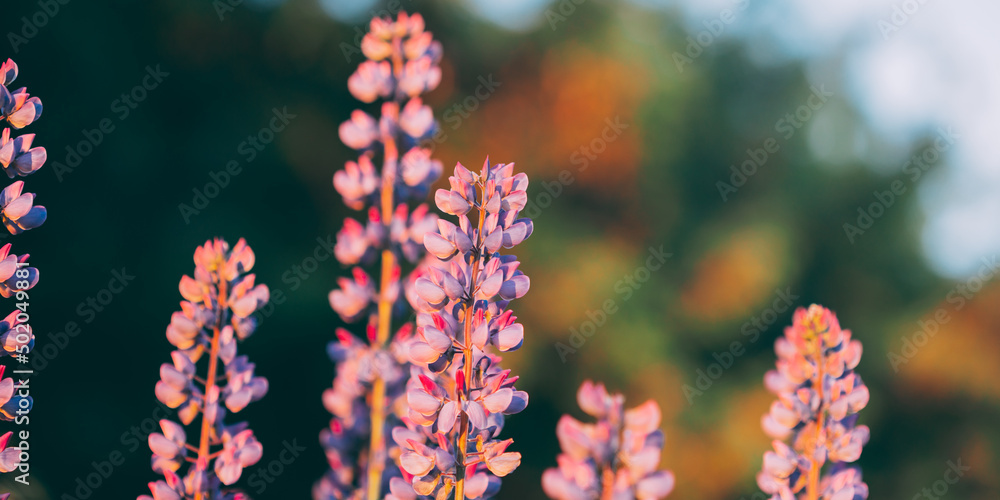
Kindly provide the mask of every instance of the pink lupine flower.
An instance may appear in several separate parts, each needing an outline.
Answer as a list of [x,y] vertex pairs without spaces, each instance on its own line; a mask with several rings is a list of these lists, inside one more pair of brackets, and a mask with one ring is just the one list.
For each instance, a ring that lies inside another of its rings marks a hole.
[[44,206],[34,205],[34,193],[22,193],[23,181],[16,181],[0,192],[0,220],[11,234],[19,234],[26,230],[38,227],[46,220],[47,212]]
[[[13,138],[11,130],[22,129],[41,117],[42,103],[38,97],[31,97],[24,87],[13,91],[7,88],[18,76],[18,66],[10,58],[0,65],[0,120],[6,120],[9,127],[4,126],[0,135],[0,167],[9,178],[25,177],[39,170],[46,160],[45,148],[32,146],[35,136],[29,133]],[[27,301],[27,292],[37,284],[39,277],[38,269],[27,266],[29,254],[18,255],[11,253],[11,243],[0,247],[0,295],[5,298],[16,297],[22,306],[0,321],[0,345],[3,355],[19,357],[30,352],[34,345],[35,339],[30,326],[26,324],[28,316],[23,310],[23,303]],[[0,190],[0,220],[13,236],[39,226],[46,220],[46,207],[34,205],[34,193],[23,193],[24,183],[19,180]],[[0,420],[11,421],[31,410],[33,402],[31,396],[21,396],[12,378],[3,378],[5,367],[0,364]],[[20,449],[7,446],[12,435],[9,431],[0,438],[0,472],[10,472],[19,464]],[[9,498],[5,493],[0,499]]]
[[5,354],[13,357],[19,354],[24,354],[29,352],[33,349],[35,342],[35,338],[31,326],[23,322],[19,319],[24,313],[20,310],[15,310],[2,320],[0,320],[0,348],[2,348]]
[[155,472],[163,473],[164,469],[175,473],[181,466],[188,454],[186,434],[182,426],[169,420],[163,419],[160,423],[163,434],[155,433],[149,436],[149,445],[153,453],[152,467]]
[[588,414],[598,420],[593,424],[585,424],[567,415],[563,416],[557,426],[557,434],[563,453],[557,457],[558,467],[546,470],[542,478],[543,491],[551,498],[565,500],[601,499],[606,500],[630,498],[641,499],[663,499],[673,490],[675,479],[672,472],[658,470],[664,437],[659,429],[661,414],[658,405],[651,400],[633,409],[624,410],[624,395],[607,393],[603,384],[595,384],[588,380],[583,383],[577,394],[578,405]]
[[[18,66],[9,59],[0,66],[0,120],[6,120],[13,129],[22,129],[40,118],[42,111],[42,104],[38,97],[30,97],[25,88],[9,91],[7,87],[18,76]],[[32,146],[35,134],[26,134],[16,137],[12,137],[10,128],[5,127],[0,135],[0,166],[11,179],[17,176],[25,177],[37,171],[44,163],[47,157],[45,148]]]
[[15,138],[11,138],[10,128],[5,128],[0,135],[0,165],[9,178],[17,176],[23,177],[31,174],[38,170],[43,165],[47,158],[46,150],[42,147],[31,147],[35,134],[24,134]]
[[375,119],[368,114],[360,110],[356,110],[351,114],[351,119],[341,124],[339,128],[339,134],[341,139],[347,146],[357,150],[362,150],[370,147],[379,139],[379,126]]
[[427,205],[421,204],[410,212],[407,205],[402,204],[397,207],[390,228],[390,241],[408,261],[415,263],[420,261],[426,252],[423,243],[426,235],[431,234],[436,231],[438,216],[429,212]]
[[428,55],[416,60],[407,61],[404,66],[399,83],[400,90],[408,95],[414,96],[435,89],[440,82],[441,78],[441,72],[432,56]]
[[16,392],[16,386],[13,378],[3,378],[6,365],[0,365],[0,421],[14,421],[17,416],[20,408],[22,414],[26,411],[30,411],[33,401],[32,396],[22,396]]
[[360,64],[357,70],[348,80],[348,87],[351,94],[361,101],[367,103],[374,102],[378,97],[385,98],[390,96],[394,87],[391,66],[388,61],[373,61],[369,60]]
[[13,60],[8,58],[7,60],[0,65],[0,85],[6,86],[14,81],[18,75],[18,68],[16,64]]
[[432,111],[429,106],[423,105],[421,99],[414,96],[402,109],[399,115],[399,127],[408,136],[416,140],[428,137],[434,129],[435,123]]
[[[411,374],[407,345],[412,342],[412,324],[405,323],[394,331],[392,321],[411,316],[407,302],[413,300],[412,283],[425,270],[424,238],[436,230],[437,217],[423,205],[413,207],[410,203],[425,198],[432,183],[440,176],[441,166],[420,143],[430,137],[437,127],[431,109],[416,96],[435,87],[440,79],[440,46],[426,30],[421,16],[402,13],[394,19],[374,19],[361,47],[367,59],[348,80],[348,91],[365,104],[383,99],[378,117],[357,109],[338,129],[343,144],[359,152],[359,157],[334,174],[333,185],[349,208],[367,211],[367,221],[347,219],[338,235],[334,254],[341,263],[354,267],[350,276],[338,279],[338,288],[328,294],[331,306],[345,322],[368,320],[362,337],[340,328],[328,351],[338,367],[333,384],[323,395],[323,404],[334,416],[319,437],[331,468],[312,490],[314,499],[381,499],[387,495],[414,495],[412,491],[400,493],[398,481],[404,473],[396,466],[387,466],[389,460],[398,460],[401,454],[398,444],[385,439],[397,429],[406,429],[405,393]],[[404,260],[417,266],[404,280],[401,265]]]
[[33,267],[26,267],[22,265],[28,262],[29,254],[18,255],[10,253],[11,248],[11,244],[9,243],[0,248],[0,296],[7,298],[14,296],[17,291],[25,291],[34,287],[40,277],[37,269]]
[[378,189],[379,180],[371,160],[368,155],[362,155],[357,162],[349,161],[345,164],[345,169],[335,172],[333,179],[334,187],[343,198],[346,206],[355,209],[362,209],[366,203],[372,202],[370,198]]
[[[18,77],[18,67],[10,58],[0,66],[0,119],[5,120],[16,130],[25,127],[40,117],[42,109],[41,101],[36,97],[30,97],[23,87],[12,92],[6,87]],[[11,234],[16,235],[39,226],[45,221],[47,213],[45,207],[34,205],[34,193],[23,193],[24,183],[18,180],[0,191],[0,220]],[[0,166],[10,178],[27,176],[38,170],[46,160],[45,148],[33,147],[34,134],[25,134],[18,137],[11,137],[11,128],[5,127],[0,135]],[[39,276],[37,268],[25,266],[30,255],[12,255],[10,243],[0,248],[0,296],[8,298],[16,295],[20,298],[27,291],[37,284]],[[30,327],[15,322],[15,313],[0,323],[0,341],[6,354],[14,355],[27,353],[35,343]]]
[[[255,263],[255,255],[242,239],[232,248],[222,239],[207,241],[195,251],[195,277],[183,276],[178,287],[184,299],[180,311],[174,313],[166,332],[167,340],[177,348],[171,354],[172,363],[161,365],[155,393],[158,400],[177,411],[182,424],[190,426],[200,414],[202,418],[196,446],[187,442],[187,433],[182,425],[166,419],[159,421],[163,432],[149,434],[149,446],[153,453],[152,469],[164,476],[164,480],[148,483],[153,496],[141,495],[138,499],[172,499],[181,500],[236,499],[244,497],[239,491],[223,489],[239,480],[243,469],[259,461],[263,449],[245,423],[226,425],[226,412],[237,413],[267,393],[267,380],[254,374],[255,365],[236,353],[236,342],[250,336],[257,326],[251,315],[269,301],[269,289],[264,285],[255,283],[255,275],[248,273]],[[207,358],[207,373],[203,376],[197,376],[199,362]],[[178,475],[183,465],[191,462],[183,478]]]
[[42,103],[38,97],[31,97],[27,92],[25,88],[18,89],[12,92],[8,91],[7,86],[0,86],[0,114],[14,129],[21,129],[29,125],[38,119],[42,113]]
[[378,247],[385,235],[385,229],[376,210],[371,210],[366,225],[351,218],[345,218],[343,227],[337,234],[334,254],[338,261],[347,265],[370,264],[376,257]]
[[[0,219],[9,232],[14,235],[39,226],[45,221],[47,213],[44,206],[34,206],[34,193],[22,193],[24,182],[17,181],[0,191]],[[29,97],[24,87],[11,93],[6,87],[17,77],[18,71],[17,65],[9,58],[0,68],[0,119],[5,119],[15,129],[22,129],[40,117],[42,109],[41,101],[36,97]],[[28,176],[42,167],[47,157],[45,148],[32,146],[35,134],[25,134],[18,137],[11,137],[11,128],[4,128],[0,136],[0,166],[9,178]],[[10,287],[2,287],[4,297],[9,297]]]
[[[763,430],[775,439],[772,450],[765,453],[762,470],[757,477],[759,487],[776,500],[864,500],[868,494],[867,486],[862,482],[860,469],[846,465],[856,461],[869,437],[869,428],[856,425],[859,411],[868,404],[869,391],[854,371],[860,360],[863,348],[858,340],[852,340],[850,331],[841,329],[836,317],[831,311],[815,304],[807,309],[801,308],[795,312],[793,323],[776,342],[777,368],[765,374],[765,386],[779,397],[762,420]],[[823,468],[828,461],[830,466],[824,475]],[[783,442],[789,437],[791,446]]]
[[239,480],[243,469],[257,463],[262,456],[263,448],[254,436],[252,431],[248,429],[240,431],[233,436],[231,429],[226,429],[222,436],[222,451],[215,463],[215,473],[223,484],[232,484]]
[[[501,356],[488,352],[490,346],[505,351],[517,349],[523,341],[523,330],[507,307],[511,299],[523,297],[530,283],[513,256],[499,254],[506,230],[521,233],[509,239],[512,247],[530,235],[531,220],[517,218],[525,203],[526,174],[513,174],[513,164],[490,165],[488,159],[477,174],[458,164],[448,190],[439,190],[435,197],[439,210],[459,216],[459,226],[443,220],[437,220],[438,232],[425,233],[424,247],[443,262],[423,268],[411,288],[419,299],[416,337],[408,347],[416,377],[409,380],[407,395],[408,417],[424,440],[394,434],[394,438],[405,450],[399,461],[416,494],[446,499],[453,490],[456,498],[490,498],[499,491],[501,479],[519,466],[521,454],[507,450],[512,440],[497,441],[505,416],[522,411],[528,404],[528,394],[513,387],[517,379],[500,367]],[[479,219],[475,226],[466,216],[474,207]]]
[[[441,71],[438,65],[442,53],[440,42],[434,41],[431,33],[424,31],[423,16],[401,13],[395,21],[386,19],[373,19],[370,32],[362,39],[361,49],[370,60],[362,64],[349,81],[350,90],[355,97],[364,102],[372,102],[376,96],[388,97],[394,94],[399,98],[406,96],[413,97],[435,89],[441,78]],[[403,67],[391,71],[387,59]]]
[[365,313],[375,297],[375,289],[374,284],[368,274],[360,268],[353,268],[353,279],[343,278],[338,279],[339,288],[330,292],[329,299],[331,306],[345,321],[350,322],[356,320]]
[[441,176],[443,170],[441,162],[432,158],[430,149],[417,147],[409,150],[402,156],[400,174],[407,189],[419,190],[411,196],[416,199],[421,199],[427,196],[426,187]]

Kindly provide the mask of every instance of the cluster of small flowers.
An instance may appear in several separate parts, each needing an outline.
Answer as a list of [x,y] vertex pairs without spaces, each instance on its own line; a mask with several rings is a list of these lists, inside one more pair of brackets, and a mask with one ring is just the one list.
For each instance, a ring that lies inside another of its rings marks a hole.
[[[409,336],[408,327],[396,334],[391,344],[384,349],[373,348],[374,339],[364,342],[344,329],[337,329],[338,340],[330,343],[328,353],[337,364],[337,375],[331,388],[323,393],[323,404],[333,415],[329,427],[321,432],[320,440],[325,450],[330,469],[314,488],[314,497],[318,499],[363,498],[367,485],[365,472],[369,463],[367,454],[362,451],[364,442],[371,432],[370,408],[366,403],[366,397],[370,393],[376,377],[380,377],[385,385],[386,398],[392,401],[384,426],[390,430],[402,424],[397,402],[405,390],[405,384],[409,374],[405,367],[406,362],[404,344]],[[385,468],[381,473],[382,485],[399,474],[396,468]]]
[[[785,328],[785,335],[776,341],[777,368],[765,374],[765,386],[779,397],[762,420],[763,430],[772,437],[774,451],[765,452],[763,467],[757,478],[759,487],[774,500],[813,499],[834,500],[865,500],[868,495],[867,485],[862,481],[860,468],[845,465],[858,459],[869,436],[869,427],[856,425],[858,413],[869,402],[869,391],[854,370],[862,357],[861,341],[851,339],[851,332],[840,328],[837,318],[830,310],[814,304],[807,309],[801,308],[795,312],[793,326]],[[822,468],[828,460],[831,464],[826,474],[822,475]],[[782,441],[791,436],[791,447]]]
[[[46,160],[46,149],[32,146],[35,134],[25,134],[15,137],[11,137],[11,129],[20,130],[36,121],[42,115],[42,104],[39,98],[30,96],[24,86],[12,92],[7,87],[18,77],[18,65],[10,58],[0,65],[0,120],[6,120],[7,124],[0,133],[0,166],[10,179],[28,176],[41,168]],[[7,298],[15,297],[18,302],[16,309],[0,322],[0,346],[3,350],[2,355],[18,358],[23,363],[27,354],[32,350],[35,340],[31,327],[27,323],[28,290],[34,287],[38,280],[38,270],[27,265],[29,254],[18,255],[11,253],[11,243],[0,247],[0,296]],[[34,193],[22,193],[24,182],[18,179],[0,191],[0,220],[11,235],[15,235],[40,226],[47,219],[46,207],[34,205]],[[32,397],[16,393],[13,378],[3,378],[4,366],[0,365],[0,420],[11,421],[31,410]],[[13,447],[6,447],[13,433],[8,432],[0,437],[0,472],[11,472],[20,462],[20,449]]]
[[[520,465],[521,453],[506,451],[513,440],[496,440],[503,428],[504,416],[520,412],[528,405],[528,393],[514,389],[517,378],[499,367],[501,357],[486,351],[489,346],[505,352],[519,348],[523,341],[523,327],[507,307],[510,301],[526,294],[530,284],[513,255],[500,255],[499,250],[516,246],[532,233],[532,221],[517,217],[526,204],[527,175],[513,173],[513,164],[490,165],[487,159],[478,175],[458,164],[450,181],[451,190],[438,190],[435,197],[439,210],[458,217],[458,225],[439,219],[437,232],[428,233],[423,241],[428,252],[443,263],[428,267],[414,283],[413,291],[419,312],[414,340],[409,346],[410,360],[425,371],[411,378],[407,394],[408,416],[414,425],[408,430],[397,429],[392,438],[405,450],[399,459],[406,478],[391,483],[393,498],[408,499],[420,495],[447,499],[453,490],[456,499],[490,498],[498,492],[501,479]],[[467,215],[474,207],[478,213],[478,223],[472,223]]]
[[[47,158],[45,149],[41,147],[32,148],[34,134],[25,134],[12,138],[10,129],[20,130],[37,120],[42,115],[42,104],[39,98],[30,96],[24,87],[11,92],[7,87],[18,77],[18,65],[9,59],[0,66],[0,118],[7,121],[10,127],[5,127],[0,135],[0,165],[9,178],[25,177],[35,172],[42,167]],[[17,234],[39,226],[46,220],[46,209],[41,206],[33,206],[34,198],[33,193],[22,193],[23,181],[16,181],[0,192],[0,205],[2,212],[0,219],[11,234]]]
[[598,420],[593,424],[584,424],[568,415],[563,416],[557,425],[557,435],[563,452],[557,459],[558,467],[546,470],[542,478],[543,489],[550,498],[564,500],[607,499],[663,499],[674,489],[675,478],[672,472],[657,470],[665,437],[659,429],[661,418],[659,406],[652,400],[630,410],[624,410],[624,396],[620,394],[610,395],[603,385],[585,381],[578,391],[577,400],[584,412]]
[[[245,422],[227,425],[225,421],[226,411],[239,412],[251,402],[261,399],[268,390],[267,380],[254,374],[255,365],[237,354],[236,343],[249,337],[256,329],[256,319],[251,315],[270,300],[267,285],[255,284],[255,274],[246,274],[254,267],[255,255],[242,238],[232,249],[224,240],[216,239],[199,246],[194,255],[195,268],[194,277],[185,276],[180,280],[181,310],[174,313],[165,333],[168,341],[177,348],[171,354],[172,362],[160,366],[160,378],[155,387],[156,398],[169,407],[177,409],[180,422],[189,426],[200,413],[202,418],[198,447],[188,444],[184,426],[165,418],[159,422],[163,432],[149,435],[149,445],[152,451],[152,469],[165,478],[148,484],[153,496],[141,495],[138,500],[236,500],[244,497],[241,492],[221,489],[222,485],[230,486],[239,479],[244,468],[256,463],[262,455],[263,448]],[[197,363],[206,357],[208,365],[205,378],[197,376]],[[183,478],[177,473],[184,461],[192,463]],[[223,366],[220,374],[219,359]]]
[[[395,428],[405,428],[405,392],[410,373],[406,346],[412,339],[412,324],[403,324],[390,339],[391,320],[410,315],[404,292],[425,265],[424,236],[436,228],[437,217],[423,203],[411,209],[409,202],[423,200],[441,173],[441,163],[431,158],[431,150],[420,146],[437,130],[432,111],[418,96],[435,88],[440,80],[441,47],[425,29],[422,16],[400,13],[396,20],[375,18],[361,45],[367,59],[348,80],[349,91],[365,104],[384,98],[378,120],[360,109],[339,127],[340,140],[359,152],[359,157],[334,174],[333,185],[349,208],[368,211],[364,223],[348,217],[338,235],[334,254],[343,265],[354,266],[351,276],[338,280],[339,287],[328,295],[331,306],[345,322],[367,321],[366,336],[359,337],[342,328],[328,349],[338,368],[334,382],[323,394],[323,403],[333,417],[319,437],[331,468],[313,488],[314,499],[382,498],[391,479],[400,477],[399,467],[385,467],[390,458],[398,459],[399,450],[385,439]],[[404,259],[418,270],[403,278],[400,262]],[[365,268],[380,267],[378,284]],[[374,167],[379,159],[383,167]]]
[[[436,125],[431,108],[423,104],[419,96],[436,88],[441,78],[439,63],[442,51],[440,43],[433,40],[432,34],[424,30],[423,16],[400,13],[397,20],[372,19],[370,31],[362,40],[362,49],[367,58],[350,78],[348,86],[351,93],[362,102],[371,103],[380,98],[384,98],[378,120],[362,110],[353,111],[350,119],[339,127],[339,136],[345,145],[362,153],[358,160],[347,162],[345,169],[334,174],[334,186],[349,207],[358,210],[375,203],[387,188],[391,189],[396,201],[407,199],[421,200],[426,197],[429,187],[441,174],[441,163],[432,159],[430,149],[419,146],[436,132]],[[345,235],[353,239],[352,244],[344,246],[346,253],[359,261],[365,254],[364,249],[387,235],[364,230],[361,224],[350,227],[345,226]],[[381,172],[376,172],[372,155],[378,147],[384,152]],[[399,228],[392,228],[390,236],[403,237],[408,223]],[[369,226],[380,221],[377,214],[369,217]],[[410,215],[417,223],[426,212]],[[411,222],[404,215],[399,222]],[[390,206],[386,212],[391,211],[399,207]],[[382,218],[391,215],[383,212]]]

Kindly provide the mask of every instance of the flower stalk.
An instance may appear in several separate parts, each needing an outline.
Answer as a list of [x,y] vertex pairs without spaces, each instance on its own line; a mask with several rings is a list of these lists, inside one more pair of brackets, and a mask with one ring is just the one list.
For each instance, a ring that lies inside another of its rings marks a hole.
[[[220,308],[216,312],[216,323],[213,330],[209,353],[209,366],[207,372],[207,378],[204,383],[205,393],[211,393],[216,386],[216,378],[218,369],[219,349],[222,326],[225,320],[225,311]],[[203,415],[197,455],[195,463],[206,462],[211,458],[209,446],[209,440],[212,423],[207,416]],[[226,304],[226,284],[223,280],[219,285],[219,304]],[[194,500],[203,500],[201,491],[197,491]],[[222,263],[217,261],[215,266],[219,267]]]
[[[140,495],[139,500],[175,499],[182,500],[232,500],[243,496],[240,490],[231,488],[241,477],[243,469],[257,463],[262,456],[263,448],[245,422],[226,425],[226,412],[238,413],[251,402],[261,399],[268,391],[267,379],[255,375],[255,365],[244,356],[237,356],[237,341],[246,339],[256,330],[257,322],[253,314],[269,301],[269,290],[264,284],[255,284],[255,275],[250,273],[256,256],[241,238],[233,248],[221,238],[206,242],[195,251],[195,277],[183,276],[178,288],[184,299],[180,311],[174,312],[166,332],[167,340],[177,348],[171,353],[172,363],[162,364],[154,393],[162,403],[177,410],[180,424],[166,418],[159,421],[162,432],[149,434],[149,446],[153,453],[152,469],[165,478],[148,484],[152,495]],[[197,447],[189,443],[184,426],[191,425],[201,416]],[[208,364],[204,376],[198,376],[198,363]],[[182,478],[180,473],[183,466],[188,466]]]
[[765,377],[765,386],[778,397],[762,420],[763,430],[773,438],[773,451],[765,452],[762,471],[756,476],[760,489],[776,498],[798,498],[804,500],[824,500],[844,498],[862,500],[868,497],[868,486],[862,481],[860,468],[848,464],[858,459],[869,436],[869,428],[857,424],[858,413],[869,402],[869,391],[854,370],[860,362],[863,348],[858,340],[852,340],[850,331],[841,329],[836,316],[829,310],[814,304],[807,309],[801,308],[795,312],[793,323],[776,342],[777,369],[769,371]]
[[[0,133],[0,167],[9,178],[25,177],[39,171],[48,157],[44,147],[32,147],[35,135],[30,133],[14,136],[13,134],[37,121],[41,116],[43,107],[40,99],[29,94],[26,88],[12,90],[8,88],[18,76],[19,68],[13,60],[8,59],[0,65],[0,122],[5,122]],[[18,255],[12,252],[12,245],[8,243],[0,247],[0,297],[16,299],[16,308],[0,322],[0,357],[16,359],[19,364],[26,364],[36,341],[29,323],[30,290],[38,283],[39,270],[29,265],[29,254]],[[47,217],[46,207],[35,204],[35,194],[24,192],[25,181],[16,180],[0,191],[0,221],[12,236],[42,226]],[[5,365],[0,364],[0,421],[24,423],[33,406],[33,400],[28,391],[29,381],[26,375],[17,375],[17,385],[12,377],[4,378]],[[28,457],[28,451],[15,446],[14,432],[9,431],[0,435],[0,473],[11,472],[25,466],[21,462]],[[0,499],[5,499],[10,494],[0,494]]]
[[[513,172],[514,164],[490,164],[488,159],[477,174],[458,164],[449,182],[452,189],[436,191],[435,200],[439,209],[458,218],[458,225],[439,219],[437,232],[425,234],[424,247],[441,262],[428,267],[425,274],[415,281],[414,289],[420,300],[416,336],[408,350],[411,361],[422,370],[410,381],[407,399],[410,429],[393,433],[394,440],[405,450],[400,459],[402,469],[413,478],[407,483],[397,481],[390,485],[395,498],[412,498],[414,494],[439,498],[491,498],[500,490],[500,478],[514,471],[520,463],[521,453],[506,451],[513,440],[497,441],[506,415],[518,413],[528,405],[528,394],[513,387],[517,379],[500,367],[501,357],[490,351],[511,352],[523,344],[523,328],[506,306],[529,291],[530,282],[513,255],[500,254],[501,248],[513,248],[530,236],[533,226],[529,219],[518,217],[526,202],[527,175]],[[475,226],[466,215],[475,207],[479,221]]]
[[[332,387],[324,393],[324,404],[333,415],[329,428],[322,431],[320,437],[331,469],[313,488],[314,499],[383,499],[390,479],[401,476],[397,466],[389,467],[393,444],[387,440],[390,430],[402,425],[405,415],[395,414],[396,402],[403,396],[411,367],[405,353],[413,325],[403,322],[393,336],[393,321],[407,315],[408,309],[400,290],[410,286],[424,264],[423,236],[432,229],[437,219],[423,204],[411,209],[409,202],[422,200],[441,171],[440,163],[432,159],[430,150],[419,146],[437,130],[430,108],[422,104],[419,95],[435,88],[440,80],[440,46],[426,30],[421,16],[402,13],[395,19],[374,19],[361,47],[367,58],[347,81],[350,93],[366,104],[381,100],[381,115],[374,117],[359,109],[339,129],[341,141],[359,152],[358,161],[350,161],[334,175],[334,185],[348,207],[369,212],[367,224],[348,218],[338,236],[335,255],[343,265],[352,266],[352,278],[339,279],[339,288],[330,293],[330,304],[346,323],[367,320],[367,336],[361,337],[339,328],[336,340],[328,349],[338,368]],[[402,267],[413,265],[415,269],[403,278]],[[373,283],[366,268],[378,273],[377,283]],[[377,159],[381,161],[381,170],[375,167]]]

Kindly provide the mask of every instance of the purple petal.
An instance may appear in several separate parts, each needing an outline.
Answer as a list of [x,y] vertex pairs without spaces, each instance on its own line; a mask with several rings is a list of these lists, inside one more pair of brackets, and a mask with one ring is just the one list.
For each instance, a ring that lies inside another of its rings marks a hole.
[[486,414],[482,405],[476,401],[465,402],[465,412],[468,416],[470,422],[475,429],[484,429],[487,427]]
[[636,490],[637,498],[647,499],[659,499],[664,498],[672,492],[675,484],[675,478],[672,472],[666,471],[659,471],[639,481],[636,486]]
[[521,459],[521,454],[518,452],[507,452],[493,458],[486,460],[487,468],[494,474],[499,477],[505,476],[514,470],[520,465]]
[[453,401],[447,401],[442,407],[438,417],[438,432],[448,433],[453,427],[458,414],[458,405]]
[[423,415],[432,415],[436,413],[441,406],[441,402],[436,398],[423,390],[417,389],[412,389],[407,392],[407,400],[409,407]]
[[426,278],[419,278],[415,283],[415,290],[419,297],[432,305],[442,305],[447,299],[447,295],[443,289]]
[[446,239],[439,234],[435,233],[426,233],[423,242],[428,252],[442,260],[447,260],[454,256],[457,252],[456,246],[450,241]]
[[513,397],[513,390],[509,388],[503,388],[483,399],[483,403],[487,410],[493,413],[500,413],[504,412],[511,402]]
[[511,279],[504,282],[499,292],[501,297],[507,300],[511,300],[523,297],[527,292],[530,286],[530,281],[527,275],[520,274],[522,275],[513,276]]
[[529,219],[518,219],[516,222],[504,230],[503,237],[503,244],[504,248],[511,248],[519,244],[529,237],[533,230],[533,222]]
[[406,472],[415,476],[424,476],[434,468],[434,464],[432,460],[420,454],[410,451],[406,451],[400,457],[400,462],[401,466]]
[[523,326],[518,323],[514,323],[500,330],[497,335],[497,342],[496,342],[498,349],[505,352],[518,349],[523,344]]

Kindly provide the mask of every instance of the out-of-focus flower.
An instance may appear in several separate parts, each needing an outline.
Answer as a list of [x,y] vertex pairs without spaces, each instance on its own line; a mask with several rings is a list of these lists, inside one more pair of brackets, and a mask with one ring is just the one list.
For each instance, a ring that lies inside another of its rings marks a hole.
[[[195,251],[195,277],[183,276],[178,287],[183,299],[180,311],[174,313],[166,332],[167,340],[177,348],[171,353],[172,363],[161,365],[155,395],[162,403],[178,410],[178,417],[184,425],[192,424],[200,413],[202,417],[197,446],[189,445],[184,427],[169,420],[160,420],[162,432],[149,435],[153,471],[164,475],[164,480],[148,483],[153,496],[142,495],[137,498],[157,500],[168,499],[219,498],[236,500],[244,496],[239,491],[222,488],[238,481],[244,468],[259,461],[263,449],[245,423],[225,425],[226,411],[236,413],[266,394],[268,387],[266,379],[254,375],[254,364],[236,353],[236,341],[247,338],[257,326],[251,315],[265,305],[269,299],[269,289],[264,285],[255,283],[255,275],[249,273],[255,262],[255,255],[242,238],[232,247],[220,238],[206,242]],[[208,372],[203,378],[197,375],[197,362],[204,356],[208,356]],[[192,462],[182,479],[177,473],[186,462]],[[222,374],[217,367],[221,360]]]
[[402,255],[411,262],[418,262],[425,255],[424,242],[425,236],[435,232],[437,228],[438,215],[429,212],[427,204],[418,205],[411,213],[406,204],[402,204],[397,207],[390,230],[390,240],[393,245],[398,247]]
[[431,109],[427,106],[422,104],[421,99],[415,97],[408,102],[402,109],[399,116],[399,125],[402,131],[414,140],[418,141],[429,137],[433,132],[436,124]]
[[165,470],[175,472],[179,469],[187,455],[188,451],[186,447],[187,439],[183,427],[176,423],[166,419],[159,421],[163,433],[153,433],[148,436],[149,445],[153,453],[152,464],[153,470],[161,473]]
[[369,156],[363,155],[356,162],[350,161],[346,163],[345,169],[336,172],[333,179],[334,187],[343,198],[346,205],[354,209],[360,209],[364,207],[366,202],[370,196],[377,192],[379,183],[374,167]]
[[352,270],[353,279],[343,278],[338,278],[339,289],[334,290],[329,293],[329,301],[333,309],[346,321],[350,322],[362,316],[371,303],[375,292],[374,284],[366,272],[358,266]]
[[[440,79],[440,46],[424,28],[422,16],[401,13],[394,19],[374,19],[360,46],[367,59],[348,80],[348,89],[359,100],[368,104],[383,99],[378,117],[357,109],[338,129],[343,143],[361,154],[334,175],[333,184],[349,208],[367,211],[367,221],[346,219],[333,252],[340,263],[353,267],[350,277],[338,278],[338,288],[328,293],[331,306],[347,323],[368,319],[364,337],[340,328],[328,351],[338,367],[332,387],[323,393],[323,404],[334,416],[319,436],[331,468],[312,488],[316,500],[405,497],[416,493],[401,490],[398,481],[403,473],[389,462],[400,459],[400,447],[384,437],[405,426],[405,388],[411,374],[407,346],[412,340],[412,324],[405,324],[392,336],[393,320],[411,315],[404,298],[413,300],[412,283],[425,270],[424,237],[435,230],[437,217],[423,205],[411,208],[410,202],[422,200],[441,173],[440,163],[431,158],[430,151],[419,146],[437,129],[431,109],[416,96],[435,87]],[[404,281],[400,263],[404,259],[418,266]]]
[[334,252],[336,259],[345,265],[370,264],[377,254],[377,249],[382,245],[385,232],[378,210],[370,208],[367,225],[350,218],[344,219],[344,225],[337,235]]
[[426,56],[415,60],[408,61],[403,68],[402,77],[399,82],[399,86],[401,91],[408,95],[413,96],[432,90],[437,87],[441,79],[441,70],[436,64],[434,60]]
[[413,97],[432,90],[440,83],[441,71],[438,65],[442,53],[440,42],[434,41],[432,33],[424,31],[424,20],[419,14],[407,15],[404,11],[395,20],[378,18],[373,19],[370,31],[362,40],[361,47],[363,54],[371,60],[362,63],[348,81],[349,88],[354,96],[364,102],[373,102],[377,96],[385,98],[394,94]]
[[347,146],[357,150],[367,149],[371,146],[378,140],[379,136],[378,124],[375,119],[366,113],[360,110],[356,110],[352,112],[351,119],[341,124],[339,128],[339,134],[341,139]]
[[243,468],[251,466],[259,461],[263,452],[263,448],[254,436],[252,431],[248,429],[238,432],[235,436],[231,435],[228,429],[222,435],[222,451],[215,463],[215,471],[220,481],[224,484],[234,484],[241,476]]
[[[409,150],[403,157],[401,161],[401,176],[405,184],[410,188],[429,184],[440,177],[442,170],[441,162],[432,158],[430,149],[417,147]],[[420,199],[426,196],[426,192],[420,195]]]
[[[776,439],[773,443],[774,450],[765,452],[762,471],[757,476],[758,486],[775,500],[790,500],[801,494],[803,498],[820,498],[824,500],[864,500],[868,494],[867,486],[862,482],[860,469],[846,465],[856,461],[869,437],[869,428],[856,425],[859,411],[868,404],[869,391],[854,370],[861,360],[862,348],[859,340],[852,340],[850,331],[841,329],[837,318],[830,310],[814,304],[807,309],[801,308],[795,312],[793,325],[785,329],[785,334],[776,341],[777,369],[765,374],[765,386],[779,396],[761,422],[765,432]],[[831,464],[824,475],[823,467],[827,462]],[[791,447],[781,441],[790,437]]]
[[380,97],[385,98],[391,95],[393,88],[393,78],[391,65],[386,61],[377,62],[369,60],[361,63],[356,71],[348,80],[348,87],[352,95],[362,102],[369,103],[373,102]]
[[664,498],[673,490],[675,479],[672,472],[658,470],[665,435],[659,429],[661,415],[658,405],[651,400],[633,409],[624,410],[624,395],[607,393],[603,384],[595,384],[588,380],[584,382],[577,394],[578,403],[585,412],[598,420],[593,424],[584,424],[567,415],[563,416],[557,425],[557,436],[564,452],[557,459],[558,467],[545,470],[542,479],[543,490],[551,498],[563,500],[629,498],[653,500]]

